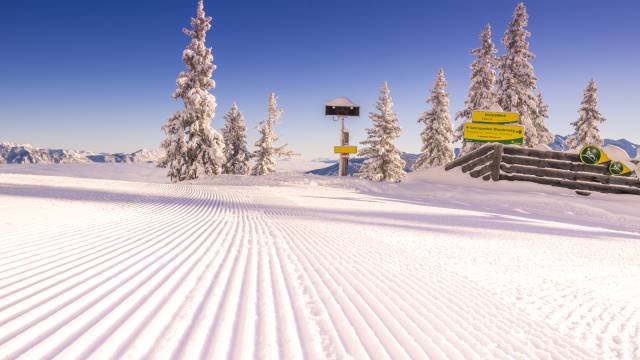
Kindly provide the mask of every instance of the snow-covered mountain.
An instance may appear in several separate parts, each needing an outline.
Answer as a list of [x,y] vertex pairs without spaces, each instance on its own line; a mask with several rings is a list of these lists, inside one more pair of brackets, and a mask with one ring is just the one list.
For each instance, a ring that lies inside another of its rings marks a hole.
[[318,162],[331,164],[336,163],[338,163],[338,159],[333,158],[321,157],[319,158],[315,158],[310,161],[313,162]]
[[27,144],[20,145],[11,143],[0,143],[0,163],[16,164],[35,163],[78,163],[89,162],[85,155],[80,152],[58,149],[39,149]]
[[[310,174],[329,176],[336,176],[338,172],[339,165],[336,160],[333,164],[327,167],[313,170],[306,172]],[[361,157],[359,158],[353,158],[349,160],[347,172],[349,176],[351,176],[359,171],[359,170],[366,158]],[[417,159],[419,154],[406,153],[402,153],[401,157],[406,163],[404,169],[407,173],[412,171],[411,167]]]
[[28,144],[0,143],[0,163],[11,164],[33,164],[38,163],[42,164],[77,163],[126,163],[149,162],[155,162],[162,154],[161,150],[152,150],[142,149],[132,153],[117,153],[113,154],[71,150],[40,148],[36,148]]
[[[613,145],[625,150],[631,159],[637,158],[640,154],[638,150],[640,149],[640,145],[633,143],[626,139],[604,139],[604,143],[603,146]],[[558,151],[565,151],[569,149],[566,143],[568,136],[556,135],[553,142],[549,144],[552,149]]]

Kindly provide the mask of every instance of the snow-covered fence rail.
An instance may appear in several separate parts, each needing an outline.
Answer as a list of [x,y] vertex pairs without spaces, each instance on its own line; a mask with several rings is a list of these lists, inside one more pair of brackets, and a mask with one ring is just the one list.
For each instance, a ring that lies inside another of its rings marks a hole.
[[507,146],[500,144],[487,144],[481,148],[460,157],[445,166],[447,171],[460,166],[463,173],[468,173],[475,178],[482,177],[483,180],[489,180],[526,181],[578,190],[603,192],[607,193],[630,194],[640,195],[640,180],[630,177],[610,175],[607,167],[603,165],[589,165],[581,163],[577,154],[554,151],[522,148],[515,146]]

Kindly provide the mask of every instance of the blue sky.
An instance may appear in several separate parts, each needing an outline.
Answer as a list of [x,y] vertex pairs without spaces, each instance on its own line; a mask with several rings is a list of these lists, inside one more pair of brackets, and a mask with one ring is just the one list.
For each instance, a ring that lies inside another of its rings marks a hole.
[[[467,92],[471,49],[478,46],[478,35],[487,22],[493,26],[494,40],[502,53],[501,39],[517,1],[298,1],[205,1],[206,12],[213,17],[213,28],[208,37],[218,68],[214,75],[218,110],[212,126],[220,129],[223,115],[236,100],[247,119],[251,145],[256,139],[255,125],[265,117],[268,92],[277,92],[284,113],[278,129],[282,141],[307,158],[332,156],[332,147],[338,140],[338,125],[322,115],[323,102],[345,95],[361,105],[364,116],[349,121],[352,142],[362,140],[369,121],[366,114],[373,109],[381,83],[388,79],[403,132],[397,143],[403,151],[418,152],[420,147],[418,116],[429,107],[425,101],[439,67],[444,67],[449,85],[452,117],[461,107]],[[196,12],[196,0],[116,0],[97,2],[70,0],[3,1],[0,24],[0,141],[10,141],[42,146],[116,152],[158,147],[163,135],[159,127],[182,104],[171,99],[177,73],[184,68],[179,56],[189,40],[180,30]],[[638,117],[640,73],[640,29],[636,18],[640,8],[638,1],[571,1],[525,1],[530,17],[531,45],[539,88],[550,107],[549,128],[555,133],[568,134],[588,79],[595,78],[599,86],[600,110],[608,120],[602,127],[603,136],[640,142],[640,121]]]

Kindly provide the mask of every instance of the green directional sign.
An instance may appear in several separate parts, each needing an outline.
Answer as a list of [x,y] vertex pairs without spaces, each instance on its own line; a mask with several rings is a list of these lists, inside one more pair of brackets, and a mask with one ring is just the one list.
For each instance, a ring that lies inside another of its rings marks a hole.
[[520,125],[483,124],[481,123],[464,123],[463,136],[465,142],[478,142],[482,143],[489,142],[493,142],[507,144],[523,144],[525,127]]

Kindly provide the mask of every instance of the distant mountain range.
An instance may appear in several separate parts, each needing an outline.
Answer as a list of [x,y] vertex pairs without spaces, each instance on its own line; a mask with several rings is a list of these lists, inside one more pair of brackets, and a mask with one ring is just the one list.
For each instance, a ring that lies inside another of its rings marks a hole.
[[51,164],[74,163],[128,163],[155,162],[162,154],[161,150],[152,150],[142,149],[132,153],[98,153],[83,151],[57,149],[35,148],[27,144],[0,143],[0,164]]
[[[27,144],[0,143],[0,164],[30,164],[39,163],[43,164],[72,163],[127,163],[156,162],[164,153],[160,150],[152,150],[142,149],[132,153],[98,153],[83,151],[42,148],[36,148]],[[631,142],[626,139],[604,139],[604,145],[614,145],[624,150],[632,160],[640,158],[640,145]],[[309,173],[321,175],[336,175],[338,171],[337,160],[325,158],[315,160],[332,164],[327,167],[310,171]],[[566,142],[568,136],[556,135],[553,142],[548,145],[554,150],[564,151],[568,149]],[[406,162],[405,171],[409,172],[413,163],[417,160],[418,154],[402,153],[402,157]],[[357,172],[365,159],[361,158],[354,158],[350,160],[348,173],[352,174]],[[455,149],[456,155],[459,153],[459,149]]]
[[[631,159],[636,159],[639,155],[638,150],[640,149],[640,145],[633,143],[626,139],[604,139],[604,146],[613,145],[618,147],[624,150],[628,154]],[[569,149],[566,143],[568,136],[556,135],[553,142],[548,145],[553,149],[557,151],[565,151]]]
[[[338,161],[334,160],[332,165],[324,168],[312,170],[306,173],[310,174],[329,176],[335,176],[338,174],[339,166]],[[366,158],[361,157],[359,158],[353,158],[349,160],[347,171],[348,175],[352,175],[358,172]],[[407,172],[412,172],[411,168],[412,166],[418,158],[419,154],[406,153],[402,153],[401,157],[406,163],[404,169]]]
[[[628,154],[631,159],[635,159],[640,156],[639,149],[640,149],[640,145],[631,142],[626,139],[620,139],[616,140],[612,139],[604,139],[604,146],[610,145],[614,145],[624,150]],[[338,165],[337,160],[333,160],[325,158],[316,160],[333,164],[323,168],[312,170],[306,173],[318,175],[335,176],[338,172]],[[566,144],[567,136],[556,135],[553,142],[549,144],[552,149],[558,151],[564,151],[568,150],[568,146]],[[366,158],[354,158],[349,160],[349,165],[347,171],[348,175],[352,175],[358,172]],[[406,161],[405,170],[407,173],[412,171],[411,167],[417,159],[420,154],[402,153],[401,157]],[[456,156],[458,156],[460,149],[456,148],[454,151]]]

